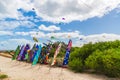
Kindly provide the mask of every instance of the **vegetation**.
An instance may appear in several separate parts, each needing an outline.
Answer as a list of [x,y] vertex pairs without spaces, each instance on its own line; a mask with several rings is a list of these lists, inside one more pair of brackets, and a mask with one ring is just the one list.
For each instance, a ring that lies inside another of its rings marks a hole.
[[0,74],[0,80],[3,79],[8,78],[8,76],[4,74]]
[[117,41],[101,42],[93,44],[92,43],[86,44],[82,47],[81,48],[75,47],[72,48],[70,57],[69,66],[70,69],[75,71],[76,72],[82,72],[87,70],[91,70],[97,73],[101,73],[111,77],[120,77],[120,41],[116,40]]

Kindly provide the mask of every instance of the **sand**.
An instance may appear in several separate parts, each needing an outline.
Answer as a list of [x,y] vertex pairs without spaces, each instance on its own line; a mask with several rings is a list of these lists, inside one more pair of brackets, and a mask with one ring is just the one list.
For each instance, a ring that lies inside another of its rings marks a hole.
[[108,78],[105,76],[92,74],[82,73],[75,73],[67,69],[60,68],[56,67],[58,68],[51,68],[47,65],[42,65],[38,64],[34,66],[31,66],[31,64],[23,62],[15,61],[13,61],[9,58],[7,58],[0,56],[0,67],[1,71],[8,75],[9,76],[9,80],[117,80],[115,79]]

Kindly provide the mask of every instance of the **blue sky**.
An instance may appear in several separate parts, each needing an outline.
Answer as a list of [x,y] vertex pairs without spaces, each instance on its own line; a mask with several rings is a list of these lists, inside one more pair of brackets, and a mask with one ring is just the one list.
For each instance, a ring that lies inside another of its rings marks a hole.
[[[73,46],[80,46],[84,44],[89,42],[108,41],[119,40],[120,38],[120,11],[120,1],[118,0],[108,0],[104,1],[98,0],[96,3],[96,0],[89,0],[91,1],[84,0],[84,4],[82,0],[73,0],[69,1],[63,0],[59,1],[51,0],[46,0],[42,2],[41,2],[37,0],[33,0],[32,2],[29,0],[23,1],[25,0],[15,0],[17,1],[11,0],[3,0],[5,1],[0,1],[0,28],[0,50],[9,49],[15,49],[17,45],[22,45],[28,43],[32,45],[34,44],[33,37],[39,38],[38,39],[40,44],[41,43],[46,42],[47,44],[47,40],[53,35],[56,39],[52,41],[64,41],[66,44],[70,38],[73,40]],[[65,20],[61,19],[65,17]],[[79,39],[83,38],[82,39],[82,40]]]

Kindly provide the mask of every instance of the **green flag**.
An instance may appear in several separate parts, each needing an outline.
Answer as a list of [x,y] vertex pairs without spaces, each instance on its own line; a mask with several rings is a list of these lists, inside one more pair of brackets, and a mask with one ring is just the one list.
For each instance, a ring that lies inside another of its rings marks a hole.
[[20,51],[20,46],[18,45],[12,58],[12,60],[15,60],[17,57]]

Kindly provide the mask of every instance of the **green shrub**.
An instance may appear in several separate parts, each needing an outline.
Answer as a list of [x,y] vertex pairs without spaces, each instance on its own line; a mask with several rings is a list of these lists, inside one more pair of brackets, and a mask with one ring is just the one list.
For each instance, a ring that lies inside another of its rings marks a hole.
[[4,74],[0,74],[0,79],[4,79],[9,77],[8,76]]
[[119,70],[120,66],[120,41],[116,40],[116,41],[103,42],[99,42],[94,44],[90,43],[86,44],[83,46],[79,48],[77,47],[72,48],[69,61],[69,65],[70,69],[75,70],[73,71],[79,72],[84,71],[90,69],[91,71],[91,69],[98,73],[102,73],[108,76],[115,77],[120,77],[120,68]]
[[104,52],[105,54],[106,55],[102,56],[102,60],[103,64],[104,74],[108,75],[106,76],[115,77],[120,77],[120,50],[116,49],[110,49],[112,50],[108,50]]
[[[102,69],[101,65],[102,65],[101,58],[101,56],[104,54],[99,50],[97,50],[85,60],[85,64],[86,68],[91,69],[93,69],[97,71],[98,69],[98,71],[101,70]],[[100,68],[101,68],[101,69],[100,69]]]
[[82,72],[83,71],[83,67],[82,60],[78,58],[75,58],[75,59],[69,62],[69,68],[74,71],[77,72]]
[[120,77],[120,50],[118,49],[109,49],[107,50],[106,50],[102,52],[98,50],[88,57],[85,62],[85,66],[89,68],[89,69],[93,69],[97,72],[103,73],[104,74],[110,77]]

